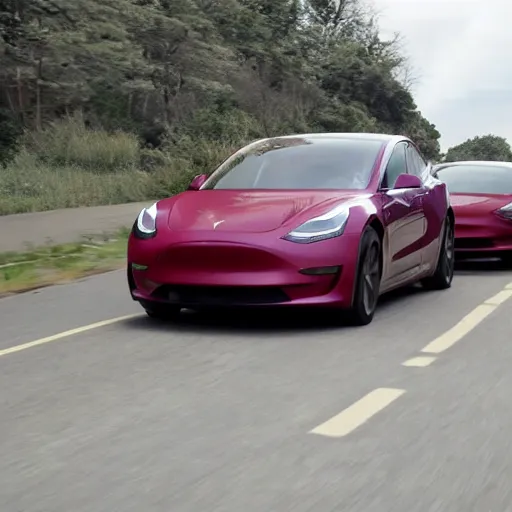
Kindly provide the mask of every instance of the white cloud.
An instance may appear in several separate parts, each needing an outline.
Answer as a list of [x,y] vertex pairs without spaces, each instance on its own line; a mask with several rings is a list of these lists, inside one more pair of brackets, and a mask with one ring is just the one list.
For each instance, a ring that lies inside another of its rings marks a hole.
[[442,135],[441,144],[444,150],[473,136],[491,133],[512,139],[512,31],[509,26],[512,15],[512,2],[507,0],[371,0],[380,15],[380,27],[384,37],[396,31],[402,35],[404,51],[408,56],[418,79],[413,88],[414,96],[419,108],[428,119],[436,125]]

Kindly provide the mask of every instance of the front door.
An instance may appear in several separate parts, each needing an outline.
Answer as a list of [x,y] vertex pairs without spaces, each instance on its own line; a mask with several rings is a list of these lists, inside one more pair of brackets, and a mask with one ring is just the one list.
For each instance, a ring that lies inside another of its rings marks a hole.
[[433,270],[432,266],[437,263],[437,256],[440,248],[441,238],[439,235],[443,233],[444,210],[440,210],[439,205],[443,203],[443,198],[438,195],[445,195],[444,191],[437,187],[438,181],[433,178],[430,174],[427,163],[418,150],[414,145],[410,143],[406,150],[407,160],[408,172],[417,176],[422,180],[423,186],[421,190],[422,198],[422,205],[424,216],[424,226],[423,235],[421,239],[418,243],[420,247],[423,271],[428,272]]
[[406,155],[407,143],[401,141],[395,148],[388,163],[382,185],[382,203],[383,219],[387,236],[387,240],[384,248],[387,252],[388,266],[384,269],[382,285],[383,289],[390,288],[415,277],[421,270],[421,241],[425,228],[425,221],[422,200],[423,193],[421,189],[394,189],[393,187],[399,175],[407,172],[407,166]]

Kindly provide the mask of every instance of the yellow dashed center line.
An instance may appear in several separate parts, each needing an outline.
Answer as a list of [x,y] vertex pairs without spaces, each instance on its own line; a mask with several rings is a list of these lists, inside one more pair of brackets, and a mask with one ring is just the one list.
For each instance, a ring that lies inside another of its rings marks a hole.
[[[314,428],[310,433],[327,437],[336,438],[344,437],[352,432],[406,392],[402,389],[386,388],[378,388],[366,395],[334,417]],[[512,297],[512,283],[509,283],[504,289],[475,308],[454,326],[431,342],[422,349],[423,353],[438,354],[445,351],[459,341],[470,332],[502,304]],[[417,356],[406,361],[401,364],[407,367],[427,367],[437,359],[435,356]]]
[[512,297],[512,282],[504,288],[504,289],[485,301],[474,309],[464,317],[457,324],[424,347],[421,352],[425,353],[438,354],[445,351],[463,338],[483,321],[503,303]]
[[438,354],[446,350],[462,339],[464,337],[486,318],[496,309],[495,305],[481,304],[473,310],[454,326],[450,329],[424,347],[421,351],[425,353],[431,353]]
[[496,306],[496,307],[500,305],[510,298],[511,296],[512,298],[512,289],[509,289],[505,288],[505,289],[501,291],[492,297],[488,299],[484,302],[484,304]]
[[310,431],[310,433],[333,438],[337,438],[345,436],[353,431],[405,393],[404,389],[384,388],[379,388],[372,391],[343,411]]
[[402,363],[403,366],[412,367],[426,367],[428,366],[436,360],[436,357],[430,356],[421,356],[413,358],[412,358]]

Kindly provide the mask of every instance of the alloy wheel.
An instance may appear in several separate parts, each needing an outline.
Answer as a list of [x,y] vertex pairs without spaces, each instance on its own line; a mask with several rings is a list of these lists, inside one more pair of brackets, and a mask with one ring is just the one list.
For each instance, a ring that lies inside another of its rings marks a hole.
[[453,274],[454,262],[454,235],[452,226],[451,222],[447,222],[446,227],[445,238],[444,242],[443,267],[444,274],[447,280],[451,279],[451,275]]
[[362,275],[363,281],[363,304],[366,314],[370,315],[375,309],[378,299],[378,294],[380,275],[379,250],[377,244],[372,244],[369,248],[364,262]]

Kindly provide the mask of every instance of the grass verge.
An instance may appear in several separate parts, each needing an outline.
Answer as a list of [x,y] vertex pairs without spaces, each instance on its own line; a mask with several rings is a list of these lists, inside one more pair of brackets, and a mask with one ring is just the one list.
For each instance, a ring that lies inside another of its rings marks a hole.
[[26,291],[65,282],[92,275],[123,268],[126,262],[126,247],[130,229],[124,229],[114,234],[93,236],[87,237],[83,242],[42,247],[19,253],[0,253],[0,296]]
[[177,142],[159,149],[144,148],[133,134],[88,129],[80,115],[50,124],[40,132],[27,132],[20,142],[18,152],[4,166],[0,165],[0,215],[52,210],[56,209],[118,204],[143,201],[155,197],[171,196],[185,190],[194,175],[212,170],[239,146],[239,141],[223,143],[187,137],[183,137]]

